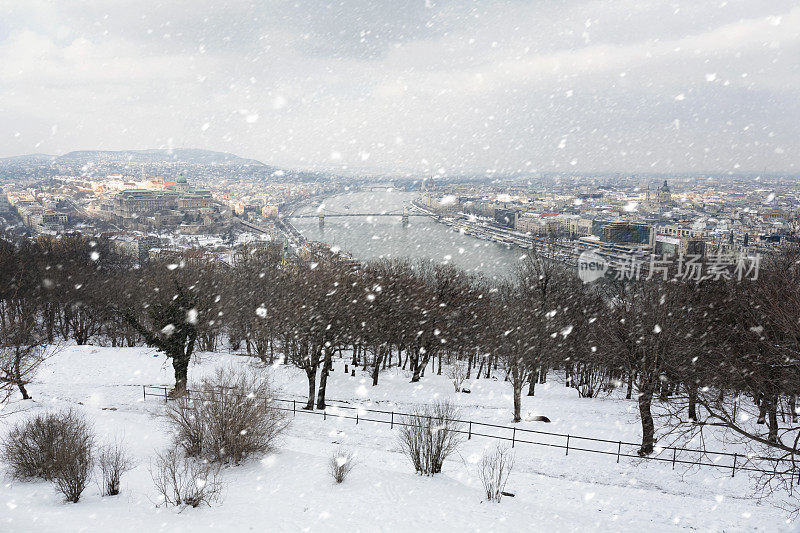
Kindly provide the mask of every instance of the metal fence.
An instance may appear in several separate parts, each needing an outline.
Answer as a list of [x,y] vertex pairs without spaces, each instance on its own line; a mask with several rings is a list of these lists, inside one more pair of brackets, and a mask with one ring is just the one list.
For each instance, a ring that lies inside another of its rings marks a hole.
[[[645,456],[638,455],[639,443],[628,442],[522,428],[469,420],[446,419],[461,426],[452,431],[466,435],[469,441],[474,437],[488,438],[509,442],[513,449],[518,445],[533,445],[564,450],[566,457],[572,452],[585,452],[615,457],[617,463],[623,458],[670,463],[673,469],[678,465],[716,468],[730,471],[733,478],[737,472],[748,472],[771,473],[780,472],[779,467],[785,460],[750,455],[670,446],[662,447],[656,446],[653,454]],[[340,401],[327,400],[337,405],[329,405],[323,410],[304,410],[305,400],[275,398],[269,401],[264,399],[264,408],[290,412],[295,416],[299,414],[322,417],[326,421],[328,417],[354,420],[356,424],[367,422],[390,425],[390,429],[409,425],[405,421],[412,413],[364,408],[360,406],[342,405]],[[150,397],[163,399],[166,403],[170,398],[168,387],[142,385],[143,400]],[[189,398],[198,391],[186,390]]]

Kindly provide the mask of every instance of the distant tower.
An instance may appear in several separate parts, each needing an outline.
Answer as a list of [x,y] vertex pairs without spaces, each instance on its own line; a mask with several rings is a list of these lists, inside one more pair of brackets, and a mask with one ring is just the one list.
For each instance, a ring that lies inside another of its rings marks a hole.
[[666,180],[664,180],[662,187],[658,190],[657,194],[657,198],[658,202],[661,206],[665,206],[671,204],[672,201],[671,196],[671,192]]
[[657,189],[652,193],[648,185],[646,193],[646,202],[649,207],[656,209],[659,213],[663,213],[667,208],[673,204],[671,196],[671,192],[666,180],[665,180],[662,186]]

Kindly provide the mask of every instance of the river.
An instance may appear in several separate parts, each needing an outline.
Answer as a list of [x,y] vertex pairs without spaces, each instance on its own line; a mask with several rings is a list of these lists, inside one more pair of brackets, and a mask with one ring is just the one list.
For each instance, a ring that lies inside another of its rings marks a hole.
[[[319,228],[318,218],[294,218],[291,223],[309,240],[322,241],[349,253],[354,257],[361,260],[395,257],[428,258],[436,261],[449,262],[466,270],[475,271],[491,277],[503,277],[509,274],[524,252],[523,250],[461,234],[450,227],[427,217],[411,217],[407,227],[403,227],[400,217],[340,217],[326,216],[323,228]],[[321,208],[324,213],[359,213],[402,212],[404,205],[409,206],[419,193],[390,190],[386,191],[364,191],[339,194],[298,209],[295,214],[317,214]]]

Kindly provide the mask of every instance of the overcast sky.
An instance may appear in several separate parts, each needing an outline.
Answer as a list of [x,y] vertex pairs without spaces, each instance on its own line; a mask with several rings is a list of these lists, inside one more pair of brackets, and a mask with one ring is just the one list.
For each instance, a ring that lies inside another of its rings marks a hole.
[[195,147],[226,151],[285,167],[449,174],[527,170],[708,171],[798,171],[800,163],[800,4],[797,0],[585,1],[435,1],[299,0],[295,2],[200,0],[150,2],[146,0],[0,0],[0,156],[39,152],[56,154],[78,149]]

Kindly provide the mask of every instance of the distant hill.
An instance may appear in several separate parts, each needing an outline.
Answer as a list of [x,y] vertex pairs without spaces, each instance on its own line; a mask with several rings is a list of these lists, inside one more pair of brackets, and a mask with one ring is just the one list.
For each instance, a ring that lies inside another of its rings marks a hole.
[[24,155],[20,155],[0,158],[0,163],[26,163],[33,164],[50,162],[56,159],[56,156],[45,154],[28,154]]
[[243,158],[233,154],[200,149],[150,149],[148,150],[134,150],[112,151],[97,150],[75,151],[54,158],[56,162],[73,163],[108,161],[139,163],[166,161],[199,164],[231,164],[258,166],[266,166],[262,162],[252,159]]
[[[87,176],[115,174],[138,175],[146,170],[138,167],[147,167],[147,172],[164,177],[207,178],[212,175],[223,176],[229,179],[282,180],[305,182],[328,181],[332,175],[318,172],[283,169],[265,164],[258,160],[243,158],[233,154],[202,149],[150,149],[146,150],[88,150],[74,151],[58,156],[43,154],[32,154],[0,158],[0,181],[25,182],[46,179],[62,174]],[[219,166],[216,171],[209,167]]]

